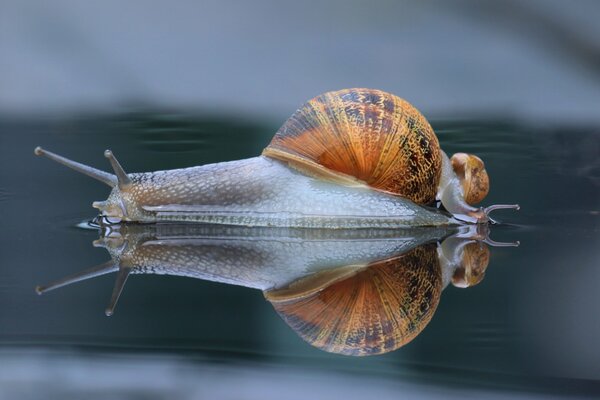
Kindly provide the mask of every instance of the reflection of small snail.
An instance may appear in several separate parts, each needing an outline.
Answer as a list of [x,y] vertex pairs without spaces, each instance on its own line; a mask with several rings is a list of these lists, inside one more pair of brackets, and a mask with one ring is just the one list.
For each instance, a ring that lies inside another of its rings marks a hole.
[[[105,153],[115,171],[114,175],[68,160],[38,147],[35,152],[102,181],[113,188],[108,200],[94,203],[104,216],[129,221],[153,222],[162,220],[203,222],[232,225],[343,228],[387,228],[391,227],[444,225],[461,221],[483,223],[489,221],[488,213],[497,208],[519,208],[515,206],[497,205],[479,209],[472,205],[482,200],[488,192],[489,182],[483,163],[478,157],[460,153],[449,159],[441,149],[432,128],[423,116],[409,103],[389,93],[368,89],[348,89],[323,94],[307,102],[283,124],[261,156],[243,160],[168,171],[126,174],[110,151]],[[437,198],[456,220],[420,206],[433,203]]]
[[111,261],[89,270],[36,289],[41,293],[72,283],[118,270],[116,283],[106,315],[111,315],[129,274],[165,274],[191,277],[260,289],[287,323],[303,338],[313,345],[327,351],[355,355],[378,354],[396,349],[411,340],[427,325],[437,306],[442,289],[450,282],[462,287],[475,284],[479,281],[460,278],[469,275],[474,267],[482,278],[489,258],[472,255],[487,252],[485,245],[475,252],[482,240],[495,244],[479,231],[487,226],[465,226],[458,228],[413,228],[402,230],[304,230],[196,225],[111,225],[107,234],[94,244],[108,249]]

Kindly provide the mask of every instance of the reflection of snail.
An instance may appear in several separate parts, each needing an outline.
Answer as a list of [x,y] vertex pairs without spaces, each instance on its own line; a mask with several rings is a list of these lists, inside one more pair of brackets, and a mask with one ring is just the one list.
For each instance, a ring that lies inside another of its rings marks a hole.
[[[472,205],[482,200],[488,192],[489,182],[483,163],[478,157],[460,153],[449,159],[441,149],[432,128],[423,116],[409,103],[391,94],[372,89],[348,89],[324,94],[309,101],[290,117],[279,130],[261,156],[248,159],[177,170],[126,174],[110,151],[105,153],[115,171],[113,175],[66,159],[37,147],[35,152],[102,181],[113,188],[108,200],[93,204],[107,217],[131,221],[153,222],[162,220],[203,222],[228,225],[342,228],[384,228],[404,226],[436,226],[454,223],[458,220],[475,223],[487,223],[489,211],[500,208],[519,208],[515,206],[497,205],[479,209]],[[420,206],[434,203],[437,198],[455,219]]]
[[[468,276],[474,265],[482,278],[488,258],[472,256],[472,244],[479,246],[480,239],[497,245],[476,231],[485,227],[467,226],[456,228],[413,228],[402,230],[305,230],[231,227],[200,225],[127,225],[110,227],[107,234],[94,244],[107,248],[111,256],[111,261],[89,270],[37,289],[39,293],[117,270],[117,280],[107,314],[112,314],[128,275],[139,273],[179,275],[260,289],[287,323],[302,337],[313,345],[327,351],[356,355],[378,354],[398,348],[412,339],[427,325],[437,306],[442,289],[451,281],[465,287],[461,276]],[[478,283],[467,279],[467,285]]]

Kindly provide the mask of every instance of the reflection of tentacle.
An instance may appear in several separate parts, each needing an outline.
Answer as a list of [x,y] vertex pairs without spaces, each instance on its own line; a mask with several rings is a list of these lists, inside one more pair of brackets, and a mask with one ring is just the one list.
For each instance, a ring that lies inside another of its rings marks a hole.
[[517,247],[520,245],[520,241],[510,242],[496,242],[490,238],[490,228],[488,225],[480,224],[481,225],[464,226],[460,228],[458,234],[455,235],[456,238],[477,240],[485,243],[493,247]]
[[118,270],[118,266],[111,260],[81,272],[65,277],[46,285],[41,285],[36,287],[36,291],[38,294],[42,294],[52,290],[78,282],[107,274]]
[[113,313],[119,298],[124,288],[126,282],[131,270],[130,268],[121,268],[118,272],[115,283],[109,304],[105,311],[106,316],[111,316]]
[[517,247],[520,245],[520,241],[510,242],[499,242],[495,241],[488,237],[483,240],[483,242],[491,246],[496,247]]

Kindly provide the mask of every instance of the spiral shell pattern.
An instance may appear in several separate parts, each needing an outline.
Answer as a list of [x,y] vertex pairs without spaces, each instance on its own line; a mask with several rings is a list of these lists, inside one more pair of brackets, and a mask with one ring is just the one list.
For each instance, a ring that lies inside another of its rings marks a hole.
[[358,356],[381,354],[397,349],[415,338],[430,321],[438,305],[442,289],[442,277],[435,244],[428,244],[412,250],[396,258],[376,262],[356,274],[340,281],[335,282],[310,295],[284,301],[272,301],[274,308],[291,328],[308,343],[327,352]]
[[463,190],[465,201],[469,204],[473,205],[482,201],[487,195],[489,191],[489,177],[485,168],[484,162],[478,157],[472,154],[460,153],[456,153],[451,158],[451,164],[461,183]]
[[405,100],[386,92],[370,89],[346,89],[322,94],[307,102],[288,119],[275,135],[263,155],[285,160],[291,164],[298,163],[317,165],[344,175],[353,177],[376,189],[405,197],[420,205],[434,201],[441,173],[441,157],[439,143],[430,125],[420,112]]

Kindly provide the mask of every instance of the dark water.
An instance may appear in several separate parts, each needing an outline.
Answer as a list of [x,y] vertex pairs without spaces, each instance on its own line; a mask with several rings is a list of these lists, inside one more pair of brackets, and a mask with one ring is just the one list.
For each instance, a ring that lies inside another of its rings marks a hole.
[[600,127],[548,127],[496,121],[432,121],[445,152],[469,151],[484,159],[492,182],[486,204],[519,202],[522,211],[497,213],[504,223],[491,230],[495,241],[521,241],[519,248],[494,248],[482,283],[462,290],[450,285],[444,290],[432,320],[414,340],[398,350],[383,355],[359,358],[327,353],[307,344],[278,316],[259,290],[184,277],[136,275],[129,279],[115,315],[109,318],[103,312],[112,290],[114,276],[106,275],[37,297],[34,287],[110,259],[105,250],[91,246],[99,232],[75,227],[80,222],[95,216],[90,202],[104,199],[108,193],[106,186],[33,155],[36,144],[107,171],[103,150],[111,147],[128,172],[168,169],[255,156],[268,142],[280,123],[259,123],[228,118],[150,113],[133,113],[114,116],[93,116],[32,121],[0,121],[0,214],[2,218],[0,284],[0,395],[36,399],[42,388],[57,396],[79,396],[84,393],[109,394],[116,398],[198,398],[232,395],[237,398],[254,398],[346,395],[347,399],[368,396],[396,397],[399,391],[415,397],[457,396],[483,394],[494,396],[600,396],[600,262]]

